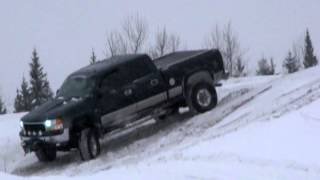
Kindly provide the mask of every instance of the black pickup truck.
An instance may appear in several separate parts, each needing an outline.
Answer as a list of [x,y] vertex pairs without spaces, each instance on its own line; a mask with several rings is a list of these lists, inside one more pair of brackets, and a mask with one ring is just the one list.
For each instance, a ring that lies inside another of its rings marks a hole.
[[144,54],[115,56],[80,69],[68,76],[57,93],[55,98],[40,106],[23,117],[20,122],[21,128],[20,134],[22,147],[26,153],[34,151],[39,161],[55,161],[57,151],[66,151],[78,148],[82,160],[89,160],[98,156],[100,152],[100,140],[105,134],[125,126],[142,118],[150,117],[159,120],[177,111],[180,106],[188,106],[191,112],[202,113],[214,108],[217,104],[216,86],[225,73],[221,53],[217,50],[199,50],[195,51],[182,51],[169,54],[152,61],[150,57]]

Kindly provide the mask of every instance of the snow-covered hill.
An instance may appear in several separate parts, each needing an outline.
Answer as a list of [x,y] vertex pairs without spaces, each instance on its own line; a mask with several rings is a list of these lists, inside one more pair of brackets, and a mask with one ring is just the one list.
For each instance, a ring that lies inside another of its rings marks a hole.
[[316,67],[296,73],[292,75],[233,79],[224,82],[224,86],[218,89],[220,100],[218,107],[210,112],[193,117],[186,115],[171,118],[167,124],[158,124],[152,121],[121,134],[117,134],[104,140],[102,154],[98,159],[88,162],[81,162],[76,151],[69,153],[60,153],[56,162],[45,164],[37,162],[36,158],[32,155],[23,156],[18,136],[19,126],[19,118],[24,114],[15,114],[0,116],[0,139],[1,143],[0,160],[0,179],[20,179],[20,176],[38,176],[32,178],[37,179],[44,176],[48,179],[63,178],[67,179],[74,176],[78,179],[99,179],[107,177],[113,179],[247,179],[320,179],[320,146],[318,142],[320,135],[320,115],[319,111],[320,103],[320,68]]

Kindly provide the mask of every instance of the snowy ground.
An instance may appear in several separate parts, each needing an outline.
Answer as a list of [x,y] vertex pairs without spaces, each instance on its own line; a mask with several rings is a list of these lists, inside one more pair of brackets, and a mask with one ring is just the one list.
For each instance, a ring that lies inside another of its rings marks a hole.
[[228,80],[218,91],[220,99],[218,107],[207,113],[193,117],[190,117],[186,114],[181,117],[174,117],[164,124],[158,124],[151,121],[135,129],[129,130],[125,133],[106,138],[103,142],[103,149],[102,154],[98,159],[88,162],[81,162],[77,151],[69,153],[60,153],[56,162],[45,164],[37,162],[34,155],[23,156],[18,136],[19,126],[18,120],[24,114],[15,114],[0,116],[0,149],[0,179],[19,179],[23,176],[32,176],[32,179],[39,179],[44,176],[48,179],[60,178],[95,179],[107,177],[111,179],[243,179],[320,179],[320,146],[317,142],[320,136],[320,114],[319,110],[320,102],[320,68],[317,67],[286,76],[254,77]]

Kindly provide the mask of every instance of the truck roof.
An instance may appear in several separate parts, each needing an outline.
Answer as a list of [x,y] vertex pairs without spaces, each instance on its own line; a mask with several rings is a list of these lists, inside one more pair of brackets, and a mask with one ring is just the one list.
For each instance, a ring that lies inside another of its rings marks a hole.
[[112,68],[124,63],[131,61],[148,58],[150,59],[150,57],[148,55],[144,54],[132,54],[128,55],[119,55],[111,57],[101,61],[96,62],[95,64],[89,65],[78,70],[72,73],[70,76],[75,75],[82,75],[91,76],[98,75],[98,76],[103,74],[109,70],[113,69]]
[[184,51],[174,52],[161,57],[156,59],[153,61],[157,68],[163,70],[167,69],[171,66],[180,62],[193,58],[206,53],[215,53],[216,50],[212,49],[210,50],[204,49],[206,50],[200,50]]

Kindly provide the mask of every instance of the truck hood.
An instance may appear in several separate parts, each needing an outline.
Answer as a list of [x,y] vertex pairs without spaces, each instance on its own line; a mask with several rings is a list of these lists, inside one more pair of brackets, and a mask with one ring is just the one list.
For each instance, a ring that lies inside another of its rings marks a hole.
[[82,99],[75,99],[73,98],[68,100],[60,99],[54,99],[47,102],[38,107],[21,118],[22,122],[42,122],[48,119],[54,119],[58,117],[63,117],[73,113],[77,110],[79,106],[84,103]]

